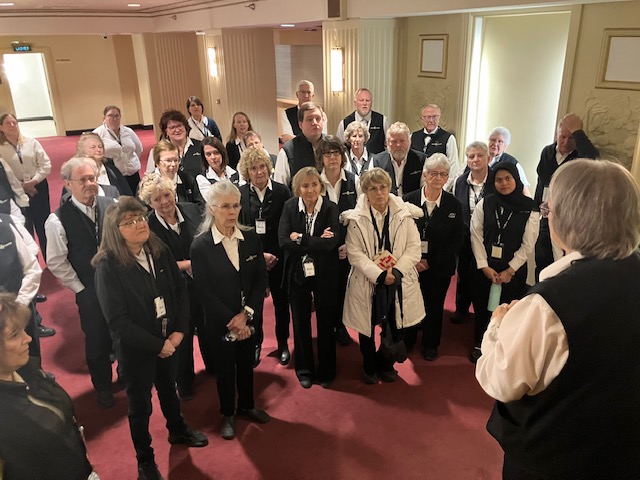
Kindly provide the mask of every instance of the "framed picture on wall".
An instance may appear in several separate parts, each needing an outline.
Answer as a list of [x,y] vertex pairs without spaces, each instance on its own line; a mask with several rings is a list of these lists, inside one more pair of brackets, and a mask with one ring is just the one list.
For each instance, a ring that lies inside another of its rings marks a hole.
[[635,90],[640,90],[640,56],[640,28],[635,29],[605,29],[604,33],[596,88]]
[[423,77],[446,78],[447,70],[448,34],[420,34],[420,68],[418,76]]

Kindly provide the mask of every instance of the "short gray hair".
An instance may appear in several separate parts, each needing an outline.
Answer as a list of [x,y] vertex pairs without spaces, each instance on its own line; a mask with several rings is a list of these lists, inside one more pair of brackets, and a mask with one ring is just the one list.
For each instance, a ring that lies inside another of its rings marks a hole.
[[[207,209],[206,207],[203,221],[198,230],[198,235],[208,232],[212,228],[215,223],[215,218],[212,212],[211,207],[217,204],[217,200],[220,196],[234,194],[240,202],[241,194],[237,186],[227,179],[223,179],[211,185],[207,193],[206,200]],[[238,228],[242,230],[250,230],[250,228],[243,226],[238,223]]]
[[426,159],[423,168],[423,173],[438,168],[445,168],[449,173],[451,166],[449,160],[447,156],[441,153],[435,153]]
[[405,123],[401,122],[395,122],[387,129],[386,136],[387,140],[391,135],[401,134],[405,134],[409,139],[411,134],[409,127]]
[[299,90],[302,85],[309,85],[313,91],[314,89],[315,91],[314,85],[311,81],[307,80],[300,80],[297,84],[296,91],[300,91]]
[[504,138],[504,142],[506,146],[510,145],[511,141],[511,134],[509,130],[505,127],[501,126],[496,126],[498,127],[493,128],[489,134],[489,138],[494,135],[500,135]]
[[618,164],[606,160],[577,159],[561,166],[554,175],[550,187],[550,196],[551,210],[550,225],[557,236],[565,245],[587,257],[619,259],[626,258],[634,252],[640,243],[640,188],[628,170]]
[[487,144],[483,142],[479,141],[474,141],[467,146],[465,150],[465,155],[466,157],[470,149],[478,149],[483,150],[487,157],[489,156],[489,150]]
[[362,122],[358,121],[353,121],[347,125],[344,131],[344,136],[345,142],[349,143],[349,139],[353,133],[359,131],[357,130],[362,130],[364,137],[364,143],[366,144],[370,138],[370,134],[366,126]]
[[95,176],[99,175],[95,162],[92,158],[83,156],[74,156],[64,163],[61,167],[61,179],[67,181],[71,180],[72,175],[74,170],[83,166],[87,165],[91,166]]

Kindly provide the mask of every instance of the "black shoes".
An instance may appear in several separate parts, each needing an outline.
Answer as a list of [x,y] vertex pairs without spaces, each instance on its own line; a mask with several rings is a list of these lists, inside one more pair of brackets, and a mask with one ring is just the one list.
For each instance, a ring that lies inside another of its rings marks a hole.
[[170,433],[168,438],[169,444],[178,444],[187,445],[188,447],[192,447],[197,448],[206,446],[209,443],[207,438],[204,434],[185,425],[185,430],[179,433]]
[[364,383],[368,385],[372,385],[377,384],[379,380],[378,376],[375,372],[371,374],[363,370],[363,379]]
[[37,293],[34,298],[33,301],[36,303],[42,303],[47,301],[49,299],[43,294]]
[[264,424],[269,422],[271,418],[264,410],[257,408],[251,409],[238,409],[237,414],[238,416],[242,416],[246,417],[252,421],[257,423]]
[[231,440],[235,438],[235,416],[222,416],[222,423],[220,432],[223,439],[227,440]]
[[383,370],[379,371],[379,376],[382,381],[387,383],[391,383],[396,381],[398,377],[398,373],[395,369],[391,368],[391,370]]
[[39,326],[38,327],[38,334],[40,338],[44,338],[53,336],[56,334],[56,330],[52,328],[46,327],[42,325],[41,325]]
[[477,347],[474,347],[469,356],[469,360],[473,363],[476,364],[478,360],[482,355],[482,352],[480,347],[476,346]]
[[351,342],[351,338],[345,326],[341,324],[336,329],[335,333],[337,343],[342,346],[348,346]]
[[284,345],[280,350],[279,348],[280,353],[279,357],[279,361],[281,365],[288,365],[288,364],[290,360],[290,352],[288,346],[289,345]]
[[157,465],[153,462],[148,462],[144,463],[138,463],[138,480],[164,480],[164,479],[158,470]]
[[113,394],[111,390],[102,390],[97,392],[97,401],[100,406],[105,409],[113,408],[115,402],[114,399]]
[[433,361],[437,359],[438,355],[438,349],[436,348],[424,348],[423,354],[423,358],[427,361]]
[[313,382],[312,382],[311,378],[307,376],[302,375],[298,377],[300,384],[303,388],[307,389],[311,388]]
[[253,368],[255,368],[260,364],[261,358],[260,359],[261,353],[261,347],[260,345],[256,345],[254,355],[254,359]]
[[183,401],[189,401],[193,399],[194,393],[193,387],[178,387],[177,391],[179,399]]

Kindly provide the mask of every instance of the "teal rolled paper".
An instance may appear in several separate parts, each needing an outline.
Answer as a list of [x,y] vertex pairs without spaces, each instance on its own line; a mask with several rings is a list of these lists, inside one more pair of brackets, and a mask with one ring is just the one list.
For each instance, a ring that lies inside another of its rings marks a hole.
[[492,282],[489,294],[488,307],[487,305],[488,310],[492,312],[496,310],[500,303],[501,292],[502,290],[502,285],[493,283]]

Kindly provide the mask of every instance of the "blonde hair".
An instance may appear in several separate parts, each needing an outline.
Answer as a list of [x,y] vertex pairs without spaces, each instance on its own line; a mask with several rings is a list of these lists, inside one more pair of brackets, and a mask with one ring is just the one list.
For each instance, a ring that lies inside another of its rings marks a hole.
[[376,167],[366,171],[360,178],[360,185],[362,192],[367,192],[373,184],[380,184],[390,188],[392,184],[391,178],[387,171],[379,167]]
[[389,139],[391,135],[404,134],[409,139],[411,134],[410,130],[406,124],[402,122],[394,122],[388,129],[386,133],[386,138]]
[[91,132],[86,132],[81,134],[77,142],[75,156],[79,157],[86,156],[90,156],[84,152],[84,145],[87,140],[91,138],[98,140],[104,149],[104,143],[102,139],[98,134]]
[[350,137],[356,132],[360,130],[363,134],[364,138],[364,144],[366,144],[370,138],[370,134],[366,126],[361,122],[356,120],[348,124],[344,131],[344,138],[346,143],[350,143]]
[[[20,131],[19,124],[19,123],[15,114],[7,112],[1,115],[0,116],[0,125],[3,123],[5,119],[9,116],[13,117],[14,119],[18,124],[18,143],[23,145],[25,138]],[[9,142],[4,133],[0,131],[0,144],[10,143]]]
[[253,167],[263,163],[267,166],[268,174],[269,178],[271,176],[273,169],[272,163],[270,157],[263,149],[257,148],[248,148],[243,151],[237,167],[240,174],[245,181],[249,183],[250,181],[249,170]]
[[151,172],[144,176],[139,185],[138,198],[146,204],[150,204],[151,196],[157,192],[164,191],[171,191],[175,196],[176,188],[175,183],[168,178],[163,176],[159,173],[155,172]]
[[300,187],[304,179],[308,177],[315,177],[318,181],[320,185],[321,189],[320,194],[324,195],[326,191],[326,188],[317,169],[314,167],[303,167],[297,172],[293,178],[292,183],[292,191],[295,196],[300,197]]
[[152,151],[152,155],[154,160],[154,165],[158,166],[160,159],[160,153],[167,151],[172,151],[179,152],[178,147],[167,140],[160,140],[154,147]]
[[561,165],[554,175],[550,185],[550,200],[552,212],[550,219],[550,223],[556,236],[569,248],[579,252],[586,257],[621,259],[630,256],[640,243],[640,188],[628,170],[613,162],[601,160],[579,159]]

